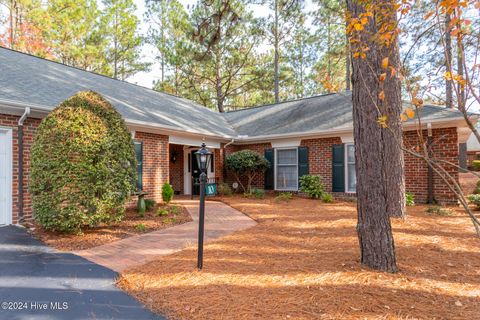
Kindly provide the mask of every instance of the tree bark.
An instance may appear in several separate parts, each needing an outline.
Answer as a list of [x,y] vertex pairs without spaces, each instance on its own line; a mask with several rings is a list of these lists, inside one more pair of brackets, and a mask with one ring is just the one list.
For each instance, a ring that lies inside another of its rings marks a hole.
[[274,32],[274,91],[275,103],[279,103],[279,39],[278,24],[279,24],[278,17],[278,0],[275,0],[275,11]]
[[[464,77],[464,59],[461,40],[460,41],[457,37],[457,72],[459,76],[463,79]],[[460,110],[464,110],[465,106],[465,91],[464,86],[462,86],[459,82],[457,86],[458,94],[458,109]]]
[[[402,150],[403,142],[403,128],[401,118],[401,113],[403,112],[401,94],[401,83],[398,77],[391,75],[391,68],[387,72],[387,78],[384,83],[385,100],[379,101],[381,110],[383,110],[388,119],[388,127],[384,133],[384,168],[385,172],[387,213],[391,217],[406,218],[405,182],[404,161],[404,155]],[[389,46],[381,48],[379,58],[381,62],[382,57],[388,57],[390,65],[396,70],[400,70],[400,59],[398,43],[396,41]],[[396,16],[391,16],[391,23],[396,26]]]
[[[445,35],[445,65],[446,71],[452,73],[452,48],[450,28],[450,23],[451,21],[450,14],[447,13],[445,16],[445,31],[444,29]],[[447,79],[445,83],[446,87],[446,99],[445,103],[447,108],[453,108],[453,93],[452,80]]]
[[221,59],[219,55],[220,54],[218,48],[217,49],[215,55],[216,62],[215,66],[216,70],[216,74],[215,83],[217,106],[219,112],[222,113],[225,111],[224,108],[224,100],[225,98],[222,91],[222,86],[221,67]]
[[[382,89],[378,78],[380,74],[386,72],[382,68],[382,61],[386,52],[394,61],[397,57],[395,51],[399,49],[396,44],[383,49],[370,35],[378,33],[377,19],[370,18],[364,30],[359,33],[360,40],[370,48],[365,59],[354,58],[352,62],[353,112],[357,181],[357,204],[358,218],[357,229],[361,254],[361,263],[374,269],[390,272],[397,272],[394,241],[390,223],[388,199],[390,194],[386,189],[392,185],[386,181],[393,175],[387,175],[386,171],[391,168],[387,164],[394,157],[401,157],[401,154],[393,154],[401,148],[386,148],[386,144],[391,142],[395,132],[388,136],[389,128],[384,129],[376,122],[380,115],[376,104],[385,115],[389,113],[396,113],[401,104],[392,104],[396,101],[399,87],[395,81],[389,75],[385,82],[392,82],[385,91],[385,95],[393,95],[387,100],[390,108],[385,108],[386,103],[378,97]],[[365,12],[364,7],[356,0],[347,0],[347,7],[353,19],[361,13]],[[393,1],[384,0],[382,1],[392,12],[392,16],[396,14]],[[396,130],[395,125],[395,120],[389,117],[393,125],[392,130]],[[358,44],[352,46],[352,50],[359,51]],[[396,164],[394,169],[398,169]]]
[[346,34],[346,76],[346,90],[351,90],[351,58],[349,41],[348,34]]

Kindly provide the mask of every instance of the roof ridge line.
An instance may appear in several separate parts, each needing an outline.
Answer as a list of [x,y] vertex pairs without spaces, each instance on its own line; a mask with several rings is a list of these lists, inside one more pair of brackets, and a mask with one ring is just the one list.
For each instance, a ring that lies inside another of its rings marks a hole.
[[[224,112],[224,114],[238,112],[243,111],[260,108],[265,107],[278,105],[286,103],[294,102],[299,101],[328,96],[337,94],[341,94],[343,92],[334,92],[332,93],[318,94],[316,95],[305,97],[288,100],[282,101],[275,103],[276,102],[261,105],[246,107],[240,109]],[[344,90],[347,91],[349,90]]]

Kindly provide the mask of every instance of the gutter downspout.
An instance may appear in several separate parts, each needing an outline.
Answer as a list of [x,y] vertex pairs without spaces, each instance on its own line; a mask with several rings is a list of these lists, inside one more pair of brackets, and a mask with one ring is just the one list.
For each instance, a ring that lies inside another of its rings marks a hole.
[[24,217],[24,186],[23,182],[24,176],[23,157],[24,145],[23,141],[24,131],[23,129],[25,121],[30,114],[31,110],[30,107],[26,107],[24,112],[18,122],[18,130],[17,134],[18,144],[18,200],[18,209],[19,223],[24,223]]
[[[436,202],[434,198],[433,189],[434,188],[433,171],[432,167],[429,164],[428,168],[427,177],[427,203],[432,204]],[[431,123],[427,123],[427,130],[428,134],[427,141],[427,148],[429,157],[431,157],[432,153],[431,148],[432,148],[433,140],[432,127]]]
[[231,141],[224,145],[222,149],[223,166],[222,179],[224,183],[226,180],[226,164],[225,166],[226,159],[226,155],[225,151],[226,147],[227,147],[235,142],[235,139],[233,138],[232,137]]

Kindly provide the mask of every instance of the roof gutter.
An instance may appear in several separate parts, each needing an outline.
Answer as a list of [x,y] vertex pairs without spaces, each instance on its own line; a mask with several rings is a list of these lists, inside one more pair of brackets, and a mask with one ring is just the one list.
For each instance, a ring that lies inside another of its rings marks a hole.
[[19,196],[18,201],[18,211],[19,223],[23,223],[24,221],[24,182],[23,184],[24,176],[24,166],[23,162],[24,146],[23,140],[24,132],[24,123],[27,118],[30,114],[31,110],[30,107],[26,107],[23,114],[20,118],[18,122],[18,130],[17,134],[18,144],[18,192]]

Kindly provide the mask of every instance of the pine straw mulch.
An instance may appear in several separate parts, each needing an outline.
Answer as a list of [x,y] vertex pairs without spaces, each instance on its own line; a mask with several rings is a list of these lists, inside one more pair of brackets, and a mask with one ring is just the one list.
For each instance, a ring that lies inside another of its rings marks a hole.
[[[127,209],[123,220],[109,225],[103,224],[97,227],[86,229],[80,234],[66,234],[55,232],[45,230],[35,223],[30,227],[31,233],[46,244],[62,251],[75,251],[88,249],[126,238],[162,229],[192,221],[187,209],[182,205],[173,203],[169,206],[161,205],[157,205],[150,211],[145,212],[145,217],[140,217],[135,208],[131,208]],[[179,208],[176,214],[170,212],[168,215],[157,215],[158,208],[170,208],[174,206]],[[145,227],[140,230],[137,226],[141,224]]]
[[272,198],[257,200],[232,197],[223,200],[259,222],[256,226],[209,243],[205,247],[204,269],[200,272],[196,270],[196,248],[190,248],[126,271],[119,280],[118,285],[155,311],[175,319],[473,319],[480,319],[480,240],[475,237],[473,228],[468,218],[458,210],[451,216],[432,216],[425,213],[426,206],[409,207],[407,220],[394,219],[393,224],[399,272],[395,274],[376,272],[360,265],[358,243],[355,229],[356,221],[356,204],[342,202],[326,204],[313,200],[296,198],[288,203],[275,203]]
[[460,171],[459,176],[459,181],[462,189],[465,195],[472,194],[476,188],[476,183],[480,180],[476,175],[476,174],[480,174],[479,172],[475,172],[475,174],[471,172],[461,173]]

